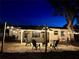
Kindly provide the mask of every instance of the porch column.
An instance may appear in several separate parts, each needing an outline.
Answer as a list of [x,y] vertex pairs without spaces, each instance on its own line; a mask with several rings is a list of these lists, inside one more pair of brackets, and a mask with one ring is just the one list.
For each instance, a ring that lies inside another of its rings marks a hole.
[[58,39],[61,39],[61,29],[59,29],[58,35]]
[[21,43],[22,45],[23,35],[23,30],[21,30]]

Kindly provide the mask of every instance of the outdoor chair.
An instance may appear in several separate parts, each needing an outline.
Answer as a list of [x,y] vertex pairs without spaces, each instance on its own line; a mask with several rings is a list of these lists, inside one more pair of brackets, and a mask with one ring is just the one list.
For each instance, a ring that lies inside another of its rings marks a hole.
[[39,48],[40,50],[42,43],[37,43],[37,48]]
[[55,40],[53,43],[53,46],[52,47],[56,50],[57,47],[59,43],[59,40]]
[[33,49],[34,46],[37,51],[37,45],[35,40],[33,38],[32,43],[33,47],[31,48]]

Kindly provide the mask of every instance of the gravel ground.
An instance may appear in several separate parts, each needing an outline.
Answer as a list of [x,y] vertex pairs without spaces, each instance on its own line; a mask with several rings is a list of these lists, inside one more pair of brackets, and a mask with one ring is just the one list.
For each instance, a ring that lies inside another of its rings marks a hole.
[[[41,48],[36,50],[33,48],[32,50],[32,46],[25,46],[25,43],[22,44],[18,43],[5,43],[4,46],[4,53],[0,53],[0,59],[12,59],[10,58],[15,59],[51,59],[49,58],[56,59],[69,59],[67,58],[74,59],[79,59],[78,56],[79,58],[79,47],[74,46],[70,45],[66,46],[68,45],[58,45],[58,46],[57,50],[55,50],[52,48],[48,47],[47,51],[48,49],[48,52],[46,53],[44,53],[45,49],[45,47],[41,47]],[[0,46],[1,48],[1,44],[0,42]]]
[[[36,51],[34,47],[33,49],[32,46],[25,46],[25,43],[22,44],[18,43],[5,43],[4,46],[4,52],[14,53],[18,52],[18,53],[31,52],[44,52],[45,51],[45,47],[43,45],[39,50],[39,47]],[[56,51],[60,52],[65,51],[79,51],[79,47],[74,46],[70,45],[66,46],[68,45],[58,45],[58,46],[57,50],[52,49],[54,48],[48,47],[47,50],[48,52],[52,51]],[[1,48],[1,43],[0,46]]]

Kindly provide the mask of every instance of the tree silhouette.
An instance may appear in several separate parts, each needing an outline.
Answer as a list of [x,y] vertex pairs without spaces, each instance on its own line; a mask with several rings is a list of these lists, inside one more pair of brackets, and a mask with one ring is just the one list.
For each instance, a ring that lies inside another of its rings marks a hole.
[[[49,1],[52,6],[56,11],[57,12],[62,16],[64,16],[66,21],[67,21],[67,27],[68,29],[72,34],[73,30],[74,30],[73,27],[74,18],[77,18],[77,22],[79,25],[79,0],[49,0]],[[72,35],[71,33],[71,39],[74,39],[73,33]]]
[[56,11],[57,12],[61,15],[65,17],[68,24],[69,20],[71,20],[71,24],[69,26],[71,27],[73,23],[75,17],[76,19],[77,17],[77,22],[79,18],[79,1],[77,0],[49,0],[50,4],[51,2],[52,8],[53,6]]
[[[52,6],[56,11],[56,14],[58,12],[61,16],[65,16],[64,17],[67,22],[67,24],[66,24],[68,29],[71,34],[70,33],[71,42],[73,43],[76,39],[74,33],[73,35],[73,31],[75,31],[75,28],[76,30],[79,25],[77,27],[76,25],[74,29],[73,23],[76,17],[77,21],[77,24],[79,24],[79,0],[49,0],[49,1]],[[79,36],[79,35],[75,35],[78,36]],[[64,27],[66,27],[65,25]],[[79,31],[79,30],[78,29],[78,31]],[[75,39],[75,40],[74,41],[74,39]]]

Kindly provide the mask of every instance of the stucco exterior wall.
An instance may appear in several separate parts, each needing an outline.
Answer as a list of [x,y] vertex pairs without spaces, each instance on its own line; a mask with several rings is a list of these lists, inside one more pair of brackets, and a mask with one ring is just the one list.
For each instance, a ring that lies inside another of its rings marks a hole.
[[[23,40],[24,34],[23,34],[25,31],[28,32],[27,38],[30,40],[35,39],[41,40],[45,40],[43,37],[42,31],[43,32],[45,32],[45,30],[38,30],[26,29],[28,30],[24,29],[20,29],[14,28],[16,29],[9,29],[9,34],[10,36],[15,35],[15,38],[16,36],[18,40]],[[48,38],[49,38],[49,42],[53,42],[51,41],[60,39],[60,41],[68,40],[67,39],[67,37],[70,41],[70,35],[68,34],[68,30],[66,29],[58,29],[52,28],[52,31],[48,30],[46,31],[49,33]],[[32,37],[33,33],[32,35],[33,32],[39,32],[40,33],[40,37],[36,38]],[[61,31],[65,32],[64,33],[63,36],[61,35]],[[55,33],[56,30],[57,33]],[[55,36],[55,34],[56,34],[56,35]]]

